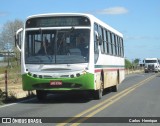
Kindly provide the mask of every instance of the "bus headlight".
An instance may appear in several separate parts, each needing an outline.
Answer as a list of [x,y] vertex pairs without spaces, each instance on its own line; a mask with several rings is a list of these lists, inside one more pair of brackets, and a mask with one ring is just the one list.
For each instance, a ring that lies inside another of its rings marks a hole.
[[39,78],[42,78],[42,75],[39,75]]
[[32,76],[36,78],[38,76],[36,74],[32,74],[34,75]]
[[70,75],[71,78],[75,78],[74,77],[73,73],[72,75]]
[[80,73],[77,73],[76,76],[79,77],[80,75]]
[[28,74],[30,77],[32,75],[29,71]]

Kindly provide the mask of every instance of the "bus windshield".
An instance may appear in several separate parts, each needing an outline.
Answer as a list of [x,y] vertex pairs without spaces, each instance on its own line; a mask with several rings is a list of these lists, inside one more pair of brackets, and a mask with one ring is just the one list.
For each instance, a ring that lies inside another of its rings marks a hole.
[[25,63],[28,64],[65,64],[84,63],[88,63],[89,59],[89,48],[90,34],[90,30],[88,29],[80,29],[70,28],[72,29],[68,29],[48,30],[41,30],[43,29],[35,30],[27,30],[26,32],[25,45]]
[[145,63],[157,63],[157,60],[145,60]]

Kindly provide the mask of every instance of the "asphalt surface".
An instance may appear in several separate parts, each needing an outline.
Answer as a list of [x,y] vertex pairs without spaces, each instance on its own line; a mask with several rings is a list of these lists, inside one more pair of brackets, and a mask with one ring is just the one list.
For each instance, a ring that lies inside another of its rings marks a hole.
[[[68,120],[76,122],[75,125],[84,125],[91,126],[96,125],[119,126],[159,126],[160,123],[136,123],[132,121],[140,119],[137,117],[149,117],[148,119],[154,119],[150,117],[154,117],[160,117],[160,78],[160,74],[150,73],[143,73],[139,74],[127,75],[125,79],[119,86],[119,92],[113,92],[107,91],[101,100],[95,100],[86,94],[69,94],[49,95],[46,101],[41,102],[34,98],[24,101],[17,103],[7,105],[3,106],[0,106],[0,117],[18,117],[22,118],[29,117],[33,118],[44,117],[50,117],[50,122],[54,122],[54,117],[67,117],[63,120]],[[105,117],[99,119],[103,122],[96,123],[96,118],[92,117]],[[57,123],[46,123],[41,125],[57,125]],[[74,116],[79,117],[90,117],[92,118],[85,118],[83,119],[79,118],[73,119]],[[128,122],[120,123],[123,119],[128,120]],[[66,125],[71,125],[73,124],[66,121]],[[92,119],[90,123],[86,123],[88,119]],[[107,120],[111,120],[111,123],[107,123],[106,124]],[[13,125],[23,125],[17,123]],[[116,117],[114,118],[106,118],[108,117]],[[127,117],[122,119],[121,117]],[[61,119],[63,118],[56,118]],[[114,120],[119,120],[117,121]],[[2,124],[5,125],[7,124]],[[32,125],[34,124],[29,124]],[[36,124],[39,125],[41,124]]]

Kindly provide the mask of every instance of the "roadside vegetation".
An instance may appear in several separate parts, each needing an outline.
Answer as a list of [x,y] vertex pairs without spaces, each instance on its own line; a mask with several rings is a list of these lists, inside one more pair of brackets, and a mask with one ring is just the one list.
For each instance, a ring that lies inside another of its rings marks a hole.
[[[1,65],[0,68],[0,105],[1,105],[14,102],[24,99],[26,99],[30,97],[34,97],[35,96],[33,92],[29,92],[25,91],[22,90],[22,80],[21,75],[20,60],[18,60],[18,63],[15,57],[11,57],[13,58],[9,58],[9,64],[8,66],[8,62],[7,60],[3,62],[0,62],[1,63],[3,63],[7,65],[3,67]],[[6,96],[5,87],[5,72],[7,69],[7,94]]]
[[[19,53],[15,47],[14,48],[15,42],[15,36],[16,32],[18,29],[23,27],[23,21],[18,19],[16,19],[12,21],[7,21],[7,22],[3,24],[2,29],[0,32],[0,104],[3,104],[3,102],[12,100],[16,100],[17,96],[17,90],[18,86],[16,85],[20,85],[22,84],[20,70],[20,51]],[[5,74],[4,76],[6,69],[7,71],[7,76],[8,76],[7,80],[8,86],[7,91],[8,96],[6,99],[5,87]],[[12,89],[9,87],[12,86]]]
[[140,66],[140,59],[137,58],[131,61],[127,59],[125,59],[125,69],[139,69],[144,66]]
[[132,63],[127,59],[125,59],[125,69],[131,69],[132,67]]
[[[20,66],[14,65],[17,63],[12,62],[12,65],[3,67],[0,67],[0,105],[5,103],[12,102],[17,100],[17,96],[16,89],[17,89],[20,84],[21,86],[22,80],[21,82]],[[7,95],[6,97],[5,86],[5,82],[6,84],[5,77],[5,71],[7,71]]]

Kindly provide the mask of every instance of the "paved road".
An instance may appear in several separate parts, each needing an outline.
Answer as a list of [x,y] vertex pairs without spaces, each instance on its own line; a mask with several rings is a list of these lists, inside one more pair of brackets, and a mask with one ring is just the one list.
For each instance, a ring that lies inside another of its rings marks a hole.
[[[156,124],[146,123],[134,123],[136,121],[143,121],[137,117],[142,117],[147,120],[156,119],[151,117],[160,117],[160,78],[160,74],[150,73],[146,74],[138,74],[128,75],[124,81],[119,87],[119,92],[110,92],[105,94],[101,100],[94,100],[91,98],[85,98],[84,94],[74,94],[56,95],[52,95],[48,96],[48,99],[44,102],[40,102],[34,98],[28,101],[20,102],[22,103],[11,104],[7,106],[0,106],[0,117],[39,117],[68,117],[64,119],[70,119],[66,121],[74,121],[77,122],[73,125],[87,125],[91,126],[95,125],[95,126],[99,125],[116,126],[145,126],[159,126],[160,123]],[[96,119],[100,119],[100,121],[106,122],[107,120],[111,120],[111,122],[114,122],[114,119],[120,122],[124,120],[127,120],[133,123],[101,123],[97,124],[93,123],[86,123],[84,122],[90,120],[96,122]],[[70,117],[82,117],[117,117],[115,118],[105,118],[102,120],[102,118],[81,118],[83,119],[78,118],[78,120],[73,120],[76,118],[67,118]],[[122,117],[131,117],[131,119],[125,118],[119,118]],[[50,121],[54,121],[55,118],[50,118]],[[58,125],[54,123],[46,125]],[[66,123],[66,125],[70,125],[73,123]],[[58,124],[63,125],[64,124]],[[150,117],[146,118],[145,117]],[[62,118],[57,118],[60,119]]]

